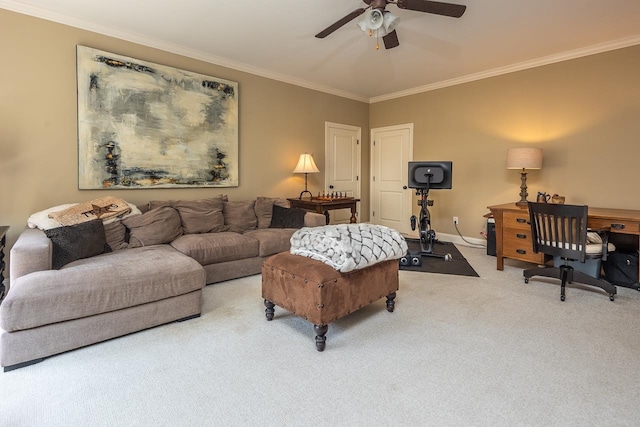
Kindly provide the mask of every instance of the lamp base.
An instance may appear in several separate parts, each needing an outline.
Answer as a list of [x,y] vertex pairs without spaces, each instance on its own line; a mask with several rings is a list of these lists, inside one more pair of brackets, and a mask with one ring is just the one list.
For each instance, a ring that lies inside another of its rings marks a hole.
[[307,190],[305,190],[301,192],[299,196],[299,199],[302,199],[304,194],[307,193],[309,194],[309,198],[310,200],[313,196],[311,192]]
[[527,173],[525,169],[523,169],[521,173],[521,183],[520,200],[515,204],[518,206],[528,206],[527,195],[528,197],[526,181],[527,177]]

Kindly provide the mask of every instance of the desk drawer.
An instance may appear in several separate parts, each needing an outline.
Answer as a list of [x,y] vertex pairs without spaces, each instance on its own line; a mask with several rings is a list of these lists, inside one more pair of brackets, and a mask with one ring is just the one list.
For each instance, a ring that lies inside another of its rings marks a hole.
[[538,263],[542,263],[544,259],[544,255],[539,253],[534,253],[532,243],[531,232],[530,228],[525,229],[505,228],[503,234],[503,256],[509,258]]
[[640,234],[640,223],[631,221],[615,221],[604,219],[588,219],[588,226],[595,229],[602,228],[610,228],[610,231],[614,233],[636,234]]
[[505,234],[509,228],[515,229],[528,230],[530,231],[531,228],[529,222],[529,214],[526,210],[522,212],[504,212],[503,217],[503,227],[505,230]]

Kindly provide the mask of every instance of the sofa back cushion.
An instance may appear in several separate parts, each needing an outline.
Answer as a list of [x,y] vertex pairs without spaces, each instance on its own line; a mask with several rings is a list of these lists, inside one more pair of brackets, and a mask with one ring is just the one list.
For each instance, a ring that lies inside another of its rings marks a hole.
[[104,230],[106,239],[106,243],[108,244],[112,251],[128,248],[128,244],[126,240],[126,228],[119,219],[118,221],[116,221],[104,224]]
[[257,197],[255,204],[255,212],[257,219],[257,228],[260,229],[269,228],[271,224],[273,206],[275,205],[287,208],[289,207],[289,202],[285,199],[280,198],[264,197]]
[[223,213],[224,201],[220,198],[208,198],[210,199],[184,200],[174,202],[173,206],[179,213],[184,234],[192,234],[216,232],[224,231],[229,227],[225,226]]
[[184,234],[193,234],[226,231],[228,227],[224,225],[223,206],[224,201],[228,200],[227,195],[221,195],[210,198],[190,200],[149,201],[149,208],[165,207],[169,206],[177,210],[179,214]]
[[257,225],[257,220],[255,212],[255,200],[249,201],[230,201],[224,202],[224,206],[223,213],[225,225],[229,226],[228,230],[233,232],[242,233],[246,231],[256,229]]
[[174,240],[183,233],[179,214],[176,210],[169,206],[161,206],[163,207],[154,208],[143,214],[127,218],[121,221],[129,231],[129,243],[128,247],[132,248],[159,244],[168,243]]

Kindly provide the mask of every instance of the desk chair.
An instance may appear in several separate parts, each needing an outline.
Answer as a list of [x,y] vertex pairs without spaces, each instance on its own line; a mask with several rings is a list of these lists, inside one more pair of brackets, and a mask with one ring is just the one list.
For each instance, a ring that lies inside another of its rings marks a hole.
[[577,282],[601,288],[609,295],[609,299],[613,302],[617,291],[614,285],[598,277],[594,277],[573,268],[568,262],[577,261],[583,263],[589,258],[599,258],[606,260],[608,248],[608,233],[604,230],[599,230],[598,234],[602,236],[601,243],[590,244],[587,239],[587,217],[588,207],[584,206],[557,204],[536,203],[528,202],[534,252],[562,258],[564,264],[557,267],[540,267],[524,270],[525,284],[534,276],[540,276],[561,279],[561,301],[565,301],[565,283]]

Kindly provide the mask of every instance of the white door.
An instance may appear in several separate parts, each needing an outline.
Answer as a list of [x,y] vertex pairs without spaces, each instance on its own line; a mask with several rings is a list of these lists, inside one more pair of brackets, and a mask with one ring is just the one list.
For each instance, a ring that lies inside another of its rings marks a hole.
[[[325,158],[325,192],[342,194],[351,197],[360,198],[361,150],[360,146],[361,134],[361,128],[352,126],[327,122],[325,122],[325,145],[326,149]],[[350,209],[329,210],[331,223],[349,223],[351,215]],[[360,203],[357,203],[357,210],[359,213]]]
[[371,168],[372,174],[371,181],[371,223],[387,226],[407,235],[411,234],[410,218],[412,214],[412,190],[407,188],[408,162],[412,160],[413,152],[413,123],[401,125],[371,129]]

